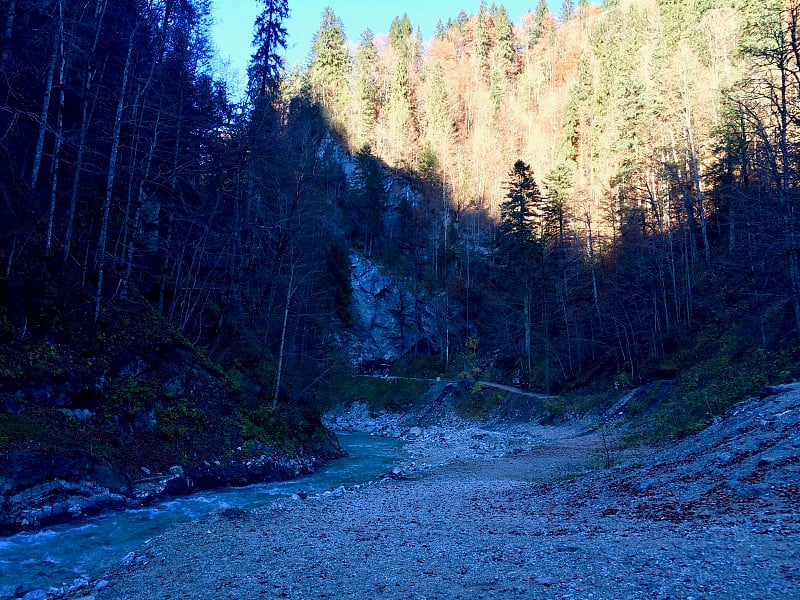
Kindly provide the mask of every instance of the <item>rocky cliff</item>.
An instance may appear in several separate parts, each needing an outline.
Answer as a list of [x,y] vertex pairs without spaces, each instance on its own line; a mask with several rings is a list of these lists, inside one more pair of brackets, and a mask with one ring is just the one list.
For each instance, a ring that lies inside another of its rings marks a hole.
[[354,364],[362,370],[370,371],[395,361],[409,352],[424,354],[437,353],[441,350],[444,332],[440,330],[438,325],[444,312],[444,301],[438,297],[430,298],[423,292],[416,292],[410,289],[398,278],[388,274],[378,265],[358,254],[353,253],[351,257],[352,306],[355,317],[355,325],[340,334],[340,343],[349,354]]

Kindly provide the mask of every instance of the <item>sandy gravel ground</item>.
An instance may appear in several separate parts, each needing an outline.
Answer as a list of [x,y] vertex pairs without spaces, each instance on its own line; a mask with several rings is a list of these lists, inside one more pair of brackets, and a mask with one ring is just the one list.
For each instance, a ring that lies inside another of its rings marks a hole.
[[520,424],[500,430],[446,426],[414,431],[407,461],[379,482],[282,503],[254,512],[228,511],[166,532],[125,559],[118,568],[71,596],[97,599],[402,598],[587,598],[601,599],[800,598],[800,390],[788,387],[773,397],[744,404],[699,436],[658,449],[609,450],[617,466],[604,468],[609,440],[579,425],[554,427]]

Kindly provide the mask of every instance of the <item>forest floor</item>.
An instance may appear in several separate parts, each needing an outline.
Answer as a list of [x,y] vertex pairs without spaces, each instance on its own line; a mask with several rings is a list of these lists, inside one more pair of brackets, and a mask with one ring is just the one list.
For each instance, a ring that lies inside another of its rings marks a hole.
[[769,397],[742,402],[700,434],[656,448],[625,446],[623,428],[599,429],[583,422],[549,427],[522,423],[490,428],[443,425],[412,429],[407,459],[379,481],[355,488],[289,500],[252,512],[230,510],[168,531],[144,546],[99,581],[72,596],[106,599],[247,598],[501,598],[800,598],[800,385],[777,387]]

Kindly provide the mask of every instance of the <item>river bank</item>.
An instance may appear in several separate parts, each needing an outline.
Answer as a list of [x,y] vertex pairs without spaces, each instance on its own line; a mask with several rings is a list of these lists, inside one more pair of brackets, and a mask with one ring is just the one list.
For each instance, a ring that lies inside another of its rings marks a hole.
[[528,426],[528,441],[492,450],[491,434],[464,444],[462,438],[448,438],[447,430],[422,430],[408,446],[409,459],[379,481],[352,489],[278,502],[265,510],[222,512],[192,524],[175,527],[138,550],[104,578],[71,597],[110,599],[291,597],[296,598],[481,598],[506,597],[567,598],[796,598],[800,592],[800,503],[797,483],[800,472],[800,389],[789,386],[766,398],[743,403],[699,435],[666,447],[616,457],[623,462],[611,468],[596,468],[604,457],[603,436],[581,428]]

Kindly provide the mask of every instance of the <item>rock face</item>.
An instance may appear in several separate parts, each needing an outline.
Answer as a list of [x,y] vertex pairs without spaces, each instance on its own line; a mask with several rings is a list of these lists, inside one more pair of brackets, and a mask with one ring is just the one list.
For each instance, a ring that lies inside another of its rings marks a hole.
[[414,350],[423,355],[440,352],[442,333],[437,329],[438,315],[443,314],[442,302],[437,298],[427,299],[410,291],[396,278],[386,274],[369,260],[357,254],[352,254],[351,262],[352,303],[357,324],[341,335],[342,346],[348,350],[354,363],[367,372],[391,362]]

